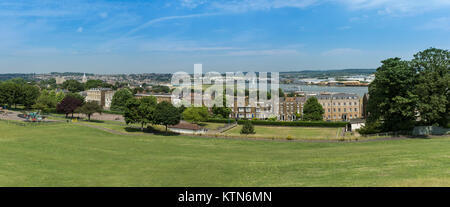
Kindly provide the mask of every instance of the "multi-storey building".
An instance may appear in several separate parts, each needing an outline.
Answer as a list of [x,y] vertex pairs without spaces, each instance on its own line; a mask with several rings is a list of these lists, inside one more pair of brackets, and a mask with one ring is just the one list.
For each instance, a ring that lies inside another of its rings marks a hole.
[[297,120],[297,115],[301,115],[302,113],[303,104],[306,102],[306,97],[281,97],[280,99],[279,108],[279,112],[278,119],[284,121],[292,121]]
[[105,109],[110,109],[113,96],[115,92],[115,91],[112,90],[108,88],[93,88],[87,91],[86,92],[86,96],[85,100],[88,101],[94,101],[96,102]]
[[319,102],[322,106],[325,112],[323,116],[323,120],[339,121],[360,118],[362,117],[361,99],[357,94],[337,93],[322,93],[316,96]]
[[[297,97],[280,97],[279,102],[279,110],[277,116],[278,120],[285,121],[294,121],[298,119],[298,115],[302,116],[304,105],[307,99],[314,96],[322,106],[325,112],[323,115],[323,120],[330,121],[347,121],[353,119],[362,118],[362,100],[357,94],[337,93],[323,93],[319,94],[309,94],[305,96]],[[273,115],[271,102],[263,103],[257,103],[255,107],[251,107],[248,103],[248,99],[246,98],[245,106],[238,107],[235,99],[235,104],[233,105],[231,117],[236,118],[241,118],[250,119],[254,118],[261,119],[268,119],[272,113]]]

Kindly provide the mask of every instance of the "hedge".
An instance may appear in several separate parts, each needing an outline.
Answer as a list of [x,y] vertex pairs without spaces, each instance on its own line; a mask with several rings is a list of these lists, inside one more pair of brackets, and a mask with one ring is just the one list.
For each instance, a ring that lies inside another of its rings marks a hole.
[[[276,126],[293,126],[297,127],[301,126],[306,127],[344,127],[349,123],[347,122],[338,122],[316,121],[277,121],[257,120],[250,120],[253,125],[257,125]],[[208,119],[208,122],[219,123],[232,123],[236,121],[233,119]],[[248,120],[238,120],[238,124],[242,125],[243,124]]]
[[218,123],[232,123],[237,122],[233,119],[225,119],[215,118],[211,118],[207,120],[207,122]]

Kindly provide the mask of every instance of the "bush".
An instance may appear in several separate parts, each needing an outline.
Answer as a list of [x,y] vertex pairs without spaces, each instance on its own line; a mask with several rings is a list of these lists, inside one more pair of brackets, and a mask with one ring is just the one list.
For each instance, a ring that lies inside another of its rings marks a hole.
[[247,121],[249,120],[245,121],[244,125],[241,130],[240,133],[243,134],[255,134],[255,131],[252,123],[250,122],[252,121]]
[[233,119],[229,119],[217,118],[211,118],[209,119],[205,122],[218,123],[232,123],[237,122]]
[[[316,121],[297,121],[287,122],[275,121],[255,120],[251,120],[250,122],[254,125],[278,126],[291,126],[296,127],[294,126],[313,127],[344,127],[349,123],[347,122],[336,122]],[[247,121],[245,120],[238,120],[238,124],[243,124]]]
[[361,129],[357,129],[357,132],[363,135],[374,134],[376,134],[382,132],[381,128],[381,124],[378,122],[374,122],[376,123],[366,123],[366,125],[365,126],[360,128]]

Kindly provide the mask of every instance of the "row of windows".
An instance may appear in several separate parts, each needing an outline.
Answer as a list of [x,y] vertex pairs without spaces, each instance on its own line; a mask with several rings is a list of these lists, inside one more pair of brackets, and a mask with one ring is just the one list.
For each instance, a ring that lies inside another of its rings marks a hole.
[[[323,118],[330,119],[333,117],[333,119],[339,119],[343,118],[340,114],[338,115],[332,115],[334,116],[328,115],[328,117],[323,116],[325,117]],[[358,115],[357,114],[353,115],[351,114],[346,117],[350,119],[357,118],[358,118]]]
[[[343,108],[343,112],[347,112],[347,108]],[[354,108],[354,112],[357,112],[358,110],[358,108]],[[341,108],[338,108],[337,111],[340,112],[341,112]],[[336,112],[336,108],[333,108],[333,112]],[[349,108],[349,112],[352,112],[352,108]],[[328,112],[331,112],[331,110],[332,109],[328,108]]]
[[[355,105],[358,105],[358,102],[348,102],[348,105],[353,105],[351,104]],[[334,102],[333,105],[334,106],[338,105],[339,107],[341,104],[339,101],[336,105],[336,102]],[[323,106],[327,106],[325,105],[331,106],[331,103],[327,103],[326,105],[326,103],[322,103]],[[343,102],[343,105],[346,106],[347,104],[347,102]]]

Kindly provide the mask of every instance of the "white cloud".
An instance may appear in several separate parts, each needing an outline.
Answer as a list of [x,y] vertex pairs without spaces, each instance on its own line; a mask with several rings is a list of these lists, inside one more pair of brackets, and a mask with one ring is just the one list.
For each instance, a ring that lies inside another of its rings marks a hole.
[[323,52],[322,55],[325,56],[335,56],[352,55],[358,55],[362,54],[362,51],[358,49],[346,48],[335,48],[337,49],[333,49]]
[[82,31],[83,33],[83,27],[78,27],[77,32],[81,33]]

